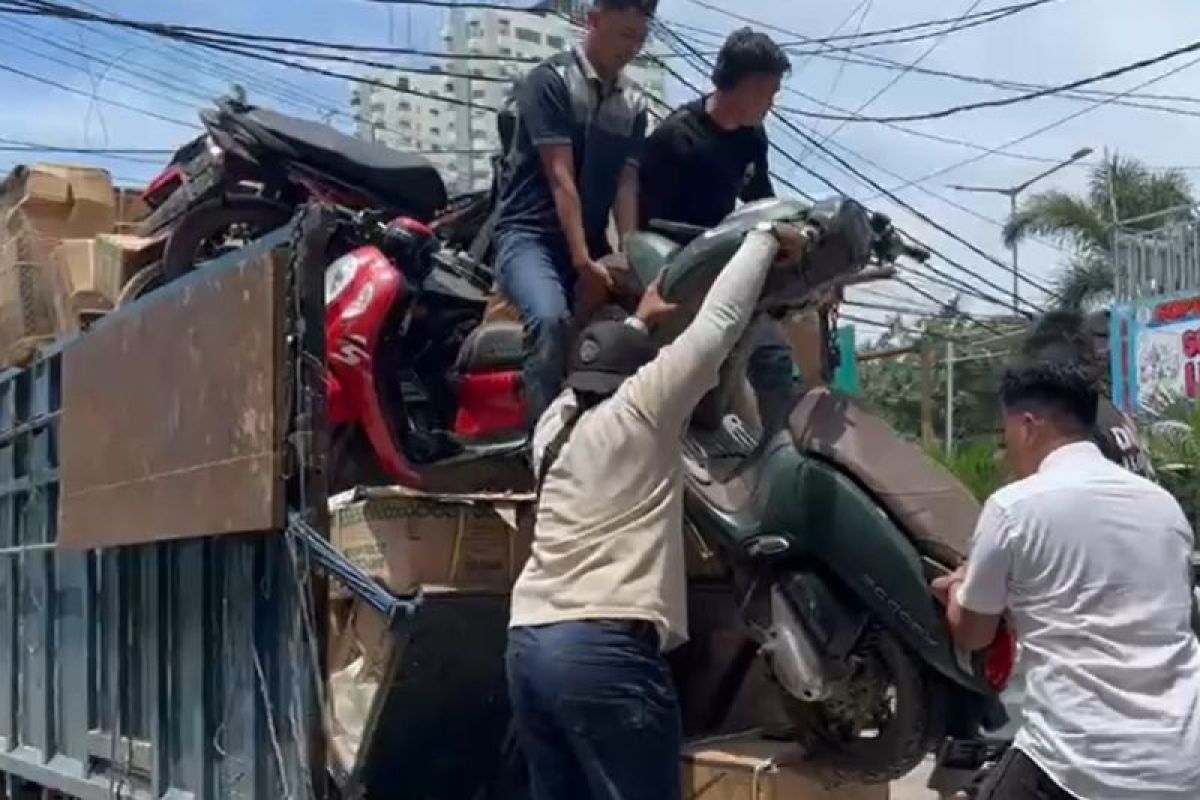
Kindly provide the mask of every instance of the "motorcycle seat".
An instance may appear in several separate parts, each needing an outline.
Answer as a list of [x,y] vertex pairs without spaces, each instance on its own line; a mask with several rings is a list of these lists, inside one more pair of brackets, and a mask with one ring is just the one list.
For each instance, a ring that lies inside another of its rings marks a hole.
[[329,126],[281,114],[265,108],[250,107],[232,113],[235,123],[252,135],[257,144],[270,151],[320,170],[348,185],[362,187],[392,207],[420,220],[427,221],[447,204],[447,192],[443,181],[436,168],[422,155],[397,150],[344,134]]
[[903,439],[884,421],[871,413],[854,398],[822,389],[814,389],[805,395],[792,413],[789,422],[793,440],[798,448],[835,463],[853,477],[879,501],[905,532],[919,553],[943,564],[956,565],[968,552],[969,544],[980,510],[978,502],[954,477],[930,459],[918,446]]
[[495,321],[481,323],[466,336],[456,361],[455,371],[460,375],[475,373],[503,371],[519,369],[523,362],[523,327],[521,323],[508,321]]

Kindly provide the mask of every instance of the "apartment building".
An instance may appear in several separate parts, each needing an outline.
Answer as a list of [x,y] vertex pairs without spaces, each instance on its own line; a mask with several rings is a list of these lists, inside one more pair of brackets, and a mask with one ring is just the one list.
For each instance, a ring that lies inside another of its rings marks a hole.
[[[440,37],[443,51],[460,56],[434,65],[435,74],[416,74],[394,70],[375,71],[367,76],[375,82],[440,98],[452,98],[452,102],[409,94],[370,84],[354,84],[350,103],[359,119],[355,134],[401,149],[422,151],[439,167],[452,194],[486,187],[491,181],[491,156],[499,149],[495,110],[501,107],[514,82],[538,61],[563,50],[582,36],[581,5],[575,0],[544,0],[542,13],[488,9],[451,9]],[[665,79],[662,69],[641,59],[629,69],[630,78],[658,97],[664,97]]]

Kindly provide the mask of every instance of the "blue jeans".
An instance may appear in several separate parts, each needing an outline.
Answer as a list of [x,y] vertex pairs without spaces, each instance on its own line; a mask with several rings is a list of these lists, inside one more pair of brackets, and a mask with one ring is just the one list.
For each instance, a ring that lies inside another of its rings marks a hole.
[[528,424],[531,429],[562,388],[566,370],[576,275],[564,240],[558,235],[509,230],[497,234],[496,253],[497,282],[501,291],[520,313],[524,324],[525,354],[522,370],[522,379],[528,406]]
[[506,659],[509,689],[517,736],[529,768],[532,800],[661,800],[681,797],[680,756],[682,737],[678,703],[666,664],[659,651],[657,633],[649,623],[595,620],[510,629]]

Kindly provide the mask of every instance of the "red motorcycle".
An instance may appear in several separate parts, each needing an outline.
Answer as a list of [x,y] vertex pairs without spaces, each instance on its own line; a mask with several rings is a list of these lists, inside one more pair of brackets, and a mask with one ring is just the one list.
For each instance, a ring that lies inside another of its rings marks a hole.
[[371,483],[395,483],[432,491],[518,490],[530,485],[525,456],[527,440],[519,375],[522,353],[522,328],[518,323],[496,322],[481,325],[491,276],[462,253],[443,246],[430,226],[409,217],[390,218],[377,212],[343,212],[338,248],[345,253],[345,241],[360,244],[330,264],[325,275],[329,421],[331,425],[331,482],[335,490]]
[[348,136],[328,126],[225,99],[200,115],[207,133],[178,149],[168,166],[145,189],[142,196],[154,211],[139,227],[139,235],[154,236],[170,231],[159,270],[142,277],[143,286],[136,287],[136,296],[187,274],[199,263],[220,256],[286,223],[301,204],[314,199],[354,209],[385,209],[391,214],[433,224],[442,238],[467,242],[487,216],[487,193],[466,196],[448,204],[445,186],[435,167],[426,158]]

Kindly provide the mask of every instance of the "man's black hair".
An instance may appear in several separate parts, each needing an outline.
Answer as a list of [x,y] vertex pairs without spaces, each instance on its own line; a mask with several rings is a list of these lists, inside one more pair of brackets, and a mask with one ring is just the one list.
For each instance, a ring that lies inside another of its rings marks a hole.
[[711,78],[718,90],[731,90],[747,77],[764,74],[782,77],[791,71],[791,63],[785,52],[766,34],[745,27],[731,33],[720,50]]
[[1078,436],[1088,436],[1096,422],[1099,399],[1098,377],[1093,358],[1081,357],[1073,345],[1062,351],[1053,345],[1034,354],[1021,353],[1007,366],[1001,381],[1000,398],[1006,412],[1032,412],[1049,420],[1065,433]]
[[641,12],[647,17],[654,17],[657,10],[658,0],[593,0],[594,7],[599,10],[610,10],[617,11],[636,10]]

